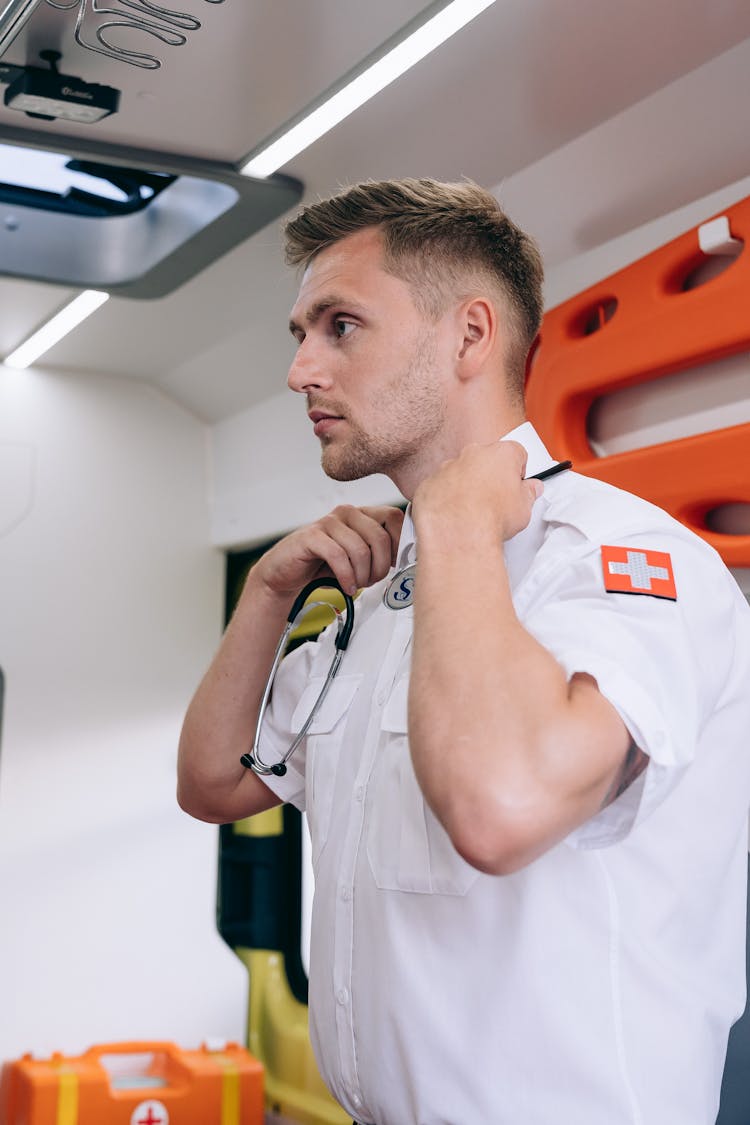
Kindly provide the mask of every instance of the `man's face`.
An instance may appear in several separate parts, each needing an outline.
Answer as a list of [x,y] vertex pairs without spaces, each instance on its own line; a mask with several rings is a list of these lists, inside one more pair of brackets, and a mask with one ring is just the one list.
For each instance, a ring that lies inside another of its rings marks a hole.
[[443,372],[446,344],[439,324],[429,320],[416,308],[408,284],[383,270],[381,234],[374,227],[354,234],[321,251],[306,270],[289,324],[299,346],[288,375],[289,388],[307,395],[308,412],[322,446],[322,466],[327,475],[338,480],[352,480],[377,472],[387,473],[399,486],[408,485],[443,428],[445,415]]

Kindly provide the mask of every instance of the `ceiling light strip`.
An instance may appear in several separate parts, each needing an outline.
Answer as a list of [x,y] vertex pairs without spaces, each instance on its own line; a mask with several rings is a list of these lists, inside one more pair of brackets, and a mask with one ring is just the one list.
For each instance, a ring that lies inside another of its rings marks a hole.
[[280,136],[254,155],[239,169],[242,174],[261,178],[269,176],[306,148],[453,35],[492,4],[495,0],[453,0],[435,15],[339,89]]
[[4,359],[4,365],[11,368],[26,369],[103,304],[110,297],[107,292],[95,290],[86,290],[70,302],[23,343]]

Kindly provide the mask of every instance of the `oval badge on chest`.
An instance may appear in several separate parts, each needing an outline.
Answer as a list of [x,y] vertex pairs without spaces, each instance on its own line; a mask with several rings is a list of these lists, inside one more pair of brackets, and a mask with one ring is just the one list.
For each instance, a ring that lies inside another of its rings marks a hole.
[[409,607],[412,603],[416,569],[416,564],[411,564],[397,572],[388,584],[383,597],[384,604],[390,608],[397,610]]

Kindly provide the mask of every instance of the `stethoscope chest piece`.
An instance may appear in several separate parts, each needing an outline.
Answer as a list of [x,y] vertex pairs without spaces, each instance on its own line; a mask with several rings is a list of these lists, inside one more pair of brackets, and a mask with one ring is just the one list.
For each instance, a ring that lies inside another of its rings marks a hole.
[[416,571],[416,562],[399,570],[390,581],[383,595],[383,602],[388,608],[396,610],[407,608],[413,604],[413,595]]

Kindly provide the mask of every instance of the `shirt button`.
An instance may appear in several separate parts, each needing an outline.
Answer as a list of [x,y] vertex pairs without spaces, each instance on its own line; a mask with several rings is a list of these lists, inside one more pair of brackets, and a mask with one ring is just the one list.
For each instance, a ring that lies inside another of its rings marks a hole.
[[349,886],[345,886],[341,888],[340,894],[341,900],[345,902],[349,902],[352,898],[352,890]]
[[362,1102],[361,1103],[361,1099],[358,1095],[354,1094],[352,1097],[352,1103],[357,1107],[361,1106]]
[[376,704],[381,707],[384,705],[388,697],[388,692],[383,688],[376,696]]
[[342,1006],[345,1006],[348,1002],[349,998],[349,994],[347,988],[342,988],[337,991],[336,996],[337,1003]]
[[364,786],[358,786],[355,790],[354,794],[356,801],[360,802],[363,800],[364,792]]

